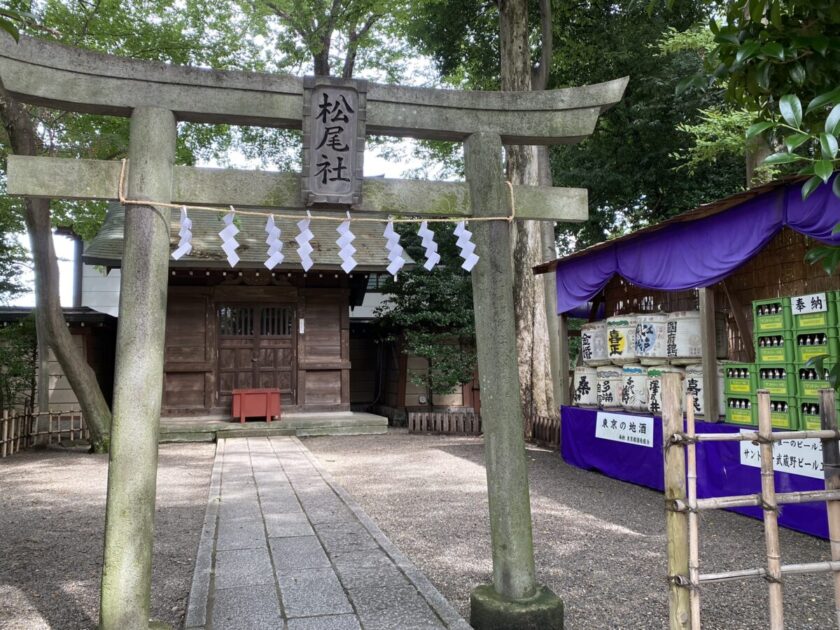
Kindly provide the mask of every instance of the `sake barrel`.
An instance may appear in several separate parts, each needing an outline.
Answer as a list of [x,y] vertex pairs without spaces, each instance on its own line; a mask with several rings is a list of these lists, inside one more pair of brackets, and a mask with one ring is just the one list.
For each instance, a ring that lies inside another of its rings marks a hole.
[[626,411],[647,411],[648,385],[647,369],[640,364],[628,364],[623,367],[623,384],[621,400],[622,406]]
[[608,365],[610,361],[607,355],[606,336],[607,322],[603,321],[586,323],[581,326],[581,356],[585,365],[590,366],[599,366]]
[[680,311],[668,314],[666,347],[669,361],[673,364],[680,365],[696,363],[702,355],[702,350],[700,326],[700,311]]
[[668,315],[664,313],[652,313],[650,314],[639,314],[637,322],[635,336],[635,353],[642,365],[657,365],[667,362],[668,357],[667,350],[667,327]]
[[574,369],[573,392],[573,403],[575,406],[588,407],[596,407],[598,404],[597,391],[597,373],[595,368],[586,366],[579,366]]
[[622,368],[614,366],[605,366],[597,368],[597,378],[598,386],[597,390],[598,406],[605,409],[620,409],[623,383],[623,373]]
[[658,415],[662,413],[662,399],[661,395],[662,389],[662,375],[670,373],[676,373],[684,376],[685,371],[681,368],[669,365],[662,365],[647,368],[648,386],[648,412]]
[[619,365],[636,362],[635,345],[636,324],[638,316],[634,314],[608,317],[606,334],[607,356],[611,362]]
[[705,390],[705,376],[702,368],[702,364],[692,364],[685,367],[685,378],[683,382],[683,392],[684,396],[690,393],[694,396],[694,408],[696,416],[701,416],[711,421],[717,421],[719,417],[725,415],[726,411],[724,396],[724,369],[723,365],[718,364],[716,371],[716,375],[718,383],[718,414],[713,417],[708,417],[705,410],[705,402],[704,398]]

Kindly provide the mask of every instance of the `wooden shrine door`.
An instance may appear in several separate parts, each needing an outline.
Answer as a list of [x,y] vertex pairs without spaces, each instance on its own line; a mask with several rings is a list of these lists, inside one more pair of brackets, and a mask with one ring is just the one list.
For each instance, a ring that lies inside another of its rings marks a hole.
[[219,404],[224,407],[229,405],[233,389],[248,388],[275,388],[280,389],[283,405],[296,405],[296,317],[294,305],[282,304],[224,304],[217,307],[219,339],[218,366],[218,388]]

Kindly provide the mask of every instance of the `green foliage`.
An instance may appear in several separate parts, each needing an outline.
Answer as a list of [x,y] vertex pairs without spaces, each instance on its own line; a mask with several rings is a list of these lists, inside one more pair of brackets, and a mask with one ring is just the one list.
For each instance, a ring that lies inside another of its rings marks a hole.
[[30,26],[35,23],[34,16],[30,13],[9,5],[7,1],[0,8],[0,30],[4,31],[13,37],[15,41],[19,41],[21,27]]
[[[724,154],[712,164],[697,163],[692,177],[678,176],[673,171],[691,158],[679,154],[686,143],[686,135],[677,126],[701,122],[697,110],[721,105],[721,94],[693,94],[686,100],[673,95],[679,78],[701,70],[704,56],[682,41],[665,58],[651,52],[670,28],[682,32],[708,16],[707,10],[696,0],[679,0],[672,8],[658,7],[651,15],[637,1],[594,0],[583,10],[577,5],[554,3],[553,32],[554,50],[548,88],[596,83],[627,75],[632,78],[622,102],[602,115],[595,134],[576,146],[551,147],[553,185],[589,188],[590,220],[582,225],[562,225],[558,227],[563,250],[582,247],[737,191],[742,183],[743,160],[739,155]],[[472,89],[499,89],[498,4],[487,0],[436,0],[422,4],[407,24],[409,40],[434,59],[446,83]],[[540,58],[538,2],[530,1],[529,12],[533,37],[532,58],[536,63]],[[432,155],[459,158],[442,147],[431,147]]]
[[[840,390],[840,362],[835,362],[830,355],[822,354],[812,358],[806,362],[805,367],[815,368],[818,374],[823,374],[828,371],[827,379],[832,388],[836,390]],[[825,365],[825,361],[834,361],[834,364],[828,369]]]
[[[420,4],[405,21],[404,30],[409,42],[434,59],[443,80],[452,85],[471,89],[494,90],[499,88],[500,80],[499,17],[497,2],[485,0],[432,0]],[[538,32],[536,17],[540,15],[534,2],[530,2],[529,17]],[[538,53],[534,50],[534,59],[538,58]]]
[[0,327],[0,409],[11,410],[17,406],[23,405],[27,398],[31,398],[35,385],[35,376],[37,353],[37,347],[34,318],[30,317],[20,321]]
[[[33,12],[20,28],[29,35],[55,40],[65,44],[111,54],[163,62],[230,68],[259,69],[260,65],[254,42],[246,36],[250,24],[232,3],[220,3],[207,12],[205,3],[189,0],[174,2],[170,0],[103,0],[93,3],[80,3],[67,0],[48,0],[33,7]],[[40,137],[44,155],[112,160],[127,156],[129,120],[122,117],[95,116],[31,107],[29,111]],[[180,123],[176,159],[179,164],[192,164],[199,158],[217,157],[229,149],[234,138],[229,127]],[[56,200],[51,204],[53,225],[70,226],[84,238],[90,238],[97,232],[105,215],[105,203]],[[17,222],[17,229],[22,229],[20,200],[4,197],[0,201],[0,213],[6,223]],[[7,138],[1,137],[0,144],[3,160],[9,149]]]
[[688,41],[702,38],[695,36],[674,42],[668,54],[656,53],[664,36],[673,29],[683,32],[707,15],[699,2],[675,2],[671,8],[659,7],[650,15],[638,3],[597,1],[585,13],[572,7],[562,8],[555,18],[555,56],[551,75],[563,84],[574,85],[600,82],[629,74],[631,80],[621,102],[602,115],[595,133],[578,145],[551,147],[551,162],[554,186],[579,186],[589,189],[590,219],[582,225],[561,225],[558,230],[561,251],[572,251],[659,221],[742,189],[743,153],[722,151],[709,160],[685,150],[693,126],[704,124],[704,113],[722,108],[721,93],[692,91],[680,98],[675,94],[679,80],[702,69],[704,53]]
[[[833,109],[840,101],[840,4],[833,0],[738,0],[724,5],[720,23],[712,19],[706,31],[713,37],[714,47],[706,49],[704,73],[687,76],[681,84],[696,87],[706,84],[723,88],[729,103],[752,113],[760,121],[748,129],[747,139],[763,136],[785,152],[767,158],[766,165],[796,165],[800,174],[812,176],[802,190],[805,197],[822,182],[827,182],[836,165],[839,109]],[[837,118],[830,119],[835,110]]]
[[[804,113],[801,101],[795,94],[786,94],[779,100],[779,112],[781,119],[775,117],[771,120],[753,125],[747,132],[748,139],[768,130],[774,130],[781,138],[785,151],[771,155],[765,160],[765,164],[775,165],[782,164],[792,164],[798,168],[797,174],[810,176],[802,188],[802,197],[807,198],[820,184],[828,183],[838,163],[838,136],[840,136],[840,87],[813,100]],[[811,112],[829,109],[828,114],[820,117],[818,121],[822,123],[822,128],[811,124],[806,124],[804,117]],[[813,260],[829,261],[834,259],[830,256],[822,256]],[[840,187],[835,179],[834,191],[840,198]]]
[[457,386],[472,380],[476,364],[471,277],[461,269],[451,225],[444,228],[432,224],[442,261],[430,273],[422,268],[423,251],[414,226],[398,225],[397,230],[402,235],[402,244],[408,254],[418,262],[416,268],[400,271],[396,280],[387,280],[383,289],[389,301],[377,310],[377,324],[383,337],[392,341],[398,340],[402,334],[403,352],[408,355],[426,358],[429,363],[429,372],[415,376],[416,384],[426,387],[432,394],[448,394]]
[[782,96],[795,92],[807,102],[837,85],[840,73],[840,5],[833,0],[740,0],[726,4],[722,25],[712,22],[710,27],[715,36],[716,46],[709,58],[709,66],[715,78],[725,80],[728,99],[766,116],[782,105]]

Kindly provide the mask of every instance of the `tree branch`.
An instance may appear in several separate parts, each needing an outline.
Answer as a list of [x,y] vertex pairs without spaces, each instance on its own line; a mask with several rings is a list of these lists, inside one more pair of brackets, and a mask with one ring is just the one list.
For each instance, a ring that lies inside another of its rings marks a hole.
[[[24,202],[24,217],[30,239],[33,260],[35,268],[36,317],[40,329],[44,331],[47,342],[52,349],[78,399],[91,435],[92,449],[98,452],[106,450],[111,421],[111,414],[92,369],[73,342],[61,309],[59,293],[59,271],[52,241],[49,200],[26,198]],[[0,82],[0,117],[9,139],[11,150],[20,155],[37,155],[43,148],[32,120],[25,108],[8,94]]]
[[373,26],[382,16],[381,14],[371,14],[359,30],[354,29],[350,31],[348,38],[348,43],[342,73],[342,78],[352,78],[356,59],[359,42],[370,30]]

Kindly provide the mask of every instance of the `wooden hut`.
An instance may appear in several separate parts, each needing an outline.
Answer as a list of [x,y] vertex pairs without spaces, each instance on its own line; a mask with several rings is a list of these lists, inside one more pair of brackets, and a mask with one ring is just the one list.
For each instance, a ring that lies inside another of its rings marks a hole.
[[[266,268],[265,217],[239,215],[238,254],[241,259],[233,269],[227,262],[217,233],[224,227],[221,213],[191,212],[193,252],[179,260],[171,260],[167,305],[163,416],[228,414],[234,388],[280,388],[284,411],[348,411],[351,407],[350,307],[362,304],[370,273],[383,271],[389,263],[380,223],[353,223],[356,268],[349,275],[341,270],[335,222],[312,221],[314,266],[306,272],[302,271],[294,238],[299,233],[294,221],[277,220],[282,233],[284,262],[270,271]],[[99,233],[86,247],[83,257],[85,264],[120,268],[123,246],[124,208],[113,204]],[[178,213],[172,213],[171,242],[173,250],[178,242]]]
[[[588,304],[593,319],[603,304],[605,316],[643,312],[700,310],[704,376],[707,383],[705,409],[718,409],[718,392],[715,386],[718,357],[750,362],[754,360],[752,302],[759,299],[806,294],[840,289],[840,277],[828,275],[821,266],[805,263],[806,251],[822,242],[838,244],[832,230],[840,220],[840,199],[834,196],[829,185],[822,186],[806,200],[801,199],[802,178],[790,178],[760,186],[679,215],[665,221],[538,266],[534,273],[556,273],[562,358],[568,361],[568,312],[575,306]],[[649,278],[659,275],[667,288],[644,286]],[[703,266],[705,260],[715,262],[706,269],[692,269],[693,274],[679,274],[689,265]],[[719,357],[716,348],[721,335],[727,339],[725,357]],[[568,379],[564,381],[562,405],[570,402]],[[676,286],[693,279],[698,283],[693,286]]]

